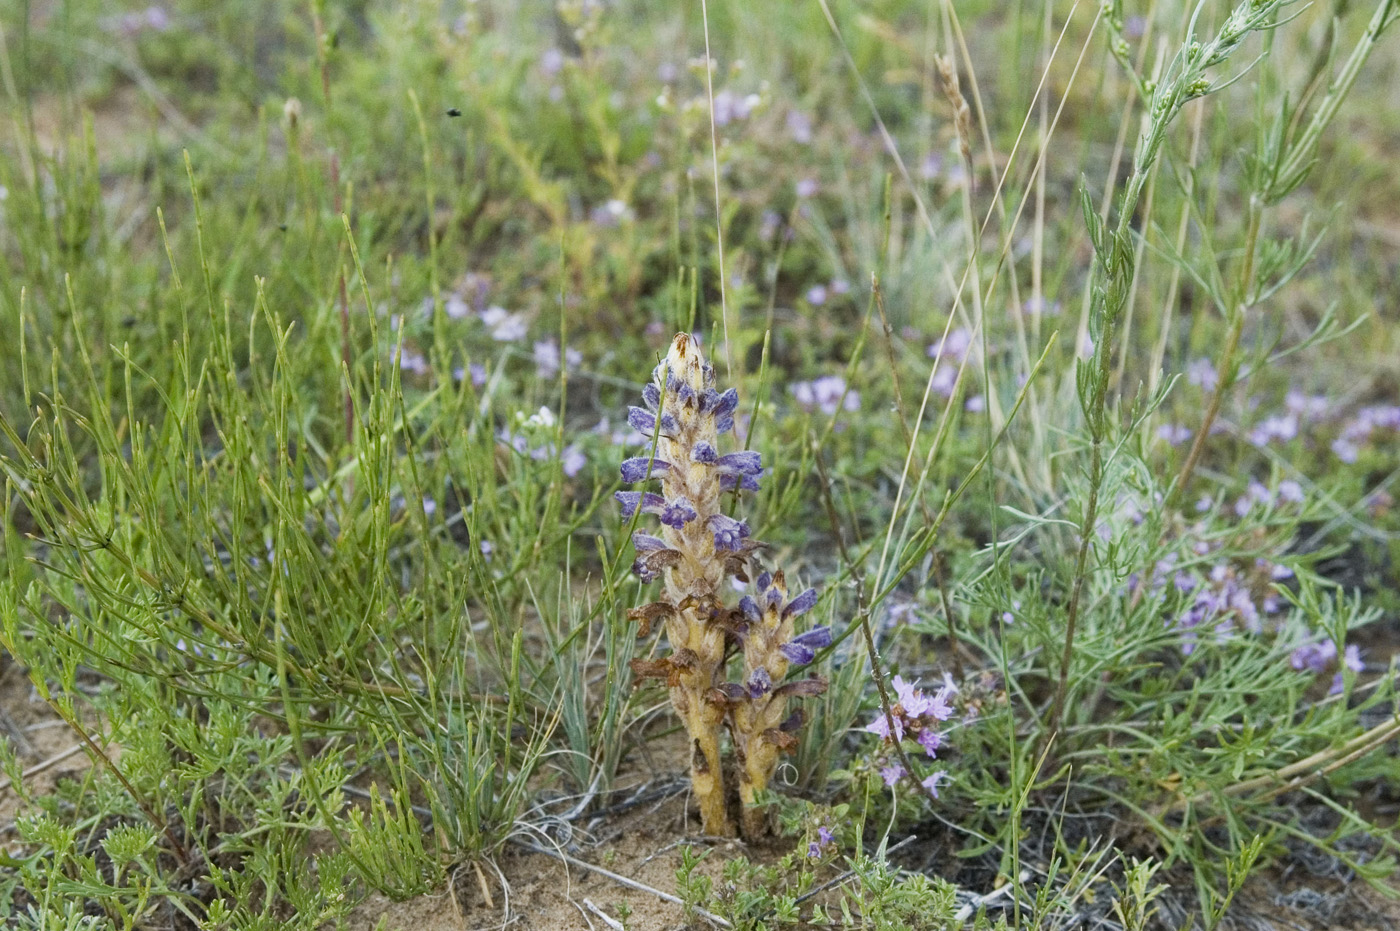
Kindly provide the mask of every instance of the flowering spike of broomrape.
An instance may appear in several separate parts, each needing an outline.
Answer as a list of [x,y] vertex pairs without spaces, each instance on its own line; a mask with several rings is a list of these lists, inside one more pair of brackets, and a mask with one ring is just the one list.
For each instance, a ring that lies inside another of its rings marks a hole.
[[[783,683],[791,666],[808,664],[832,639],[826,626],[795,635],[792,621],[815,606],[818,594],[810,588],[789,601],[782,572],[757,576],[756,597],[744,596],[737,609],[726,609],[719,599],[729,575],[748,581],[747,562],[762,545],[751,537],[748,524],[721,511],[722,492],[757,489],[764,471],[757,451],[719,452],[719,438],[732,429],[739,398],[736,390],[716,391],[713,371],[690,336],[680,333],[643,393],[644,408],[629,408],[628,422],[657,447],[620,464],[624,482],[660,481],[660,491],[620,491],[615,496],[627,520],[640,513],[658,517],[659,535],[638,531],[632,539],[638,555],[632,569],[645,582],[664,581],[664,598],[629,613],[649,630],[653,621],[662,621],[672,654],[668,659],[632,662],[636,676],[666,678],[674,706],[689,734],[692,783],[706,834],[732,834],[735,828],[726,803],[721,740],[726,726],[732,735],[743,807],[740,821],[747,836],[763,833],[767,814],[756,802],[775,770],[779,753],[794,748],[802,715],[786,711],[790,698],[819,694],[826,684],[816,677]],[[743,667],[730,682],[725,666],[734,646],[743,654]]]

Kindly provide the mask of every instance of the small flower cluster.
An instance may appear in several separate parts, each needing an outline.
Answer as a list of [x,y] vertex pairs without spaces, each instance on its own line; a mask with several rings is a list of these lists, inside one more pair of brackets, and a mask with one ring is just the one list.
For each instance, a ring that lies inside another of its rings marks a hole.
[[[1318,674],[1324,673],[1337,666],[1338,653],[1336,643],[1327,637],[1322,639],[1308,642],[1296,648],[1291,655],[1291,667],[1299,671],[1308,671]],[[1343,652],[1341,665],[1356,673],[1365,670],[1358,645],[1351,644],[1346,646]],[[1338,666],[1335,673],[1328,694],[1340,694],[1344,687],[1344,675]]]
[[848,388],[846,380],[841,375],[828,375],[810,381],[796,382],[789,386],[789,390],[798,404],[808,411],[817,410],[828,416],[836,414],[840,408],[852,413],[858,411],[861,405],[860,392]]
[[1361,446],[1369,441],[1376,432],[1400,433],[1400,405],[1373,405],[1361,409],[1343,428],[1340,435],[1332,444],[1332,452],[1344,462],[1353,463],[1359,459]]
[[944,337],[927,346],[926,355],[935,360],[936,368],[931,384],[932,390],[946,398],[952,396],[956,388],[960,368],[972,347],[971,333],[962,327],[952,330]]
[[[1262,633],[1265,615],[1277,614],[1281,602],[1272,582],[1292,577],[1289,567],[1260,558],[1250,566],[1242,567],[1226,562],[1215,563],[1203,581],[1192,573],[1180,571],[1172,572],[1172,584],[1181,592],[1194,595],[1190,606],[1176,618],[1176,626],[1183,631],[1182,653],[1190,655],[1195,650],[1198,627],[1214,624],[1217,637],[1226,638],[1239,628],[1253,634]],[[1170,569],[1170,559],[1158,563],[1156,585]]]
[[[914,740],[929,759],[936,759],[938,750],[944,746],[945,736],[937,727],[952,717],[953,708],[950,702],[957,689],[949,680],[933,694],[928,694],[896,675],[891,681],[897,697],[887,716],[883,708],[876,709],[874,719],[863,729],[882,738],[882,745],[892,749],[902,741]],[[886,785],[892,787],[908,774],[903,765],[897,757],[888,760],[879,771]],[[947,771],[940,768],[920,782],[933,797],[938,798],[938,788],[947,781]]]
[[[535,461],[550,461],[557,457],[553,431],[556,421],[554,414],[548,407],[541,407],[538,412],[527,417],[523,412],[517,412],[515,418],[516,431],[502,429],[498,435],[498,440],[520,455]],[[561,454],[557,454],[564,474],[571,478],[577,475],[588,462],[580,444],[574,443],[566,446]]]
[[[790,597],[783,572],[757,574],[752,594],[727,609],[719,599],[726,579],[748,580],[753,553],[763,545],[751,538],[747,523],[723,513],[719,502],[724,491],[757,490],[763,470],[758,452],[719,453],[719,437],[733,429],[738,396],[734,388],[722,393],[714,389],[714,374],[692,337],[680,333],[643,393],[644,406],[629,409],[628,426],[657,445],[654,455],[629,458],[621,464],[622,479],[630,484],[659,479],[662,491],[617,491],[624,519],[653,515],[661,524],[659,535],[639,530],[632,537],[637,556],[632,569],[643,582],[664,581],[665,598],[630,611],[645,637],[654,621],[662,619],[672,653],[661,661],[633,660],[636,675],[667,679],[673,703],[689,734],[692,783],[706,833],[731,834],[734,828],[726,804],[721,751],[722,730],[729,729],[735,750],[744,834],[762,834],[767,815],[757,802],[776,768],[779,753],[794,748],[802,713],[788,713],[789,698],[822,693],[827,683],[816,677],[785,682],[790,667],[808,664],[831,640],[829,627],[795,633],[795,620],[816,606],[817,592],[812,588]],[[726,660],[734,651],[743,654],[743,677],[735,683],[726,678]]]

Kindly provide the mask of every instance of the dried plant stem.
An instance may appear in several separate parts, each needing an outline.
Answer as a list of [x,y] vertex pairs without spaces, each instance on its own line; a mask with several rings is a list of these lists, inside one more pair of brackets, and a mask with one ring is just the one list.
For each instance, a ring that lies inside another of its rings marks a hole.
[[[1400,736],[1400,719],[1393,719],[1374,727],[1341,745],[1324,750],[1270,773],[1228,786],[1218,794],[1228,797],[1251,795],[1258,792],[1252,800],[1256,802],[1266,802],[1286,793],[1299,789],[1371,753]],[[1203,792],[1189,799],[1178,802],[1171,810],[1179,811],[1190,805],[1206,805],[1216,797],[1217,793]],[[1226,819],[1223,813],[1198,822],[1197,831],[1222,823]]]

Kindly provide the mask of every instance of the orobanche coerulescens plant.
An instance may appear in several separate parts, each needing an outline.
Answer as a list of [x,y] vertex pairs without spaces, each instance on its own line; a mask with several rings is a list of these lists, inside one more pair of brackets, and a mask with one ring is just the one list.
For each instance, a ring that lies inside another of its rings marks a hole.
[[[791,598],[782,572],[757,571],[755,554],[764,545],[751,538],[747,524],[721,512],[722,494],[757,489],[762,469],[757,451],[719,453],[719,437],[732,431],[738,391],[716,391],[714,372],[692,337],[679,333],[642,394],[646,407],[629,409],[629,424],[647,436],[655,454],[625,460],[620,468],[624,482],[661,481],[661,492],[617,491],[625,518],[634,518],[638,511],[660,518],[660,537],[638,530],[632,538],[638,556],[632,569],[645,582],[664,580],[664,598],[630,611],[645,637],[656,619],[663,620],[671,654],[659,660],[633,660],[637,676],[663,678],[688,734],[692,783],[706,834],[734,834],[725,791],[721,738],[727,727],[733,743],[741,806],[740,826],[747,837],[762,835],[769,821],[759,798],[775,771],[780,753],[794,748],[803,713],[787,711],[789,698],[821,694],[827,683],[817,675],[784,683],[790,667],[810,664],[817,650],[831,643],[830,628],[820,627],[795,635],[794,621],[816,604],[817,592],[810,588]],[[732,609],[721,598],[730,577],[753,587]],[[726,672],[734,655],[742,655],[741,679],[731,682]]]

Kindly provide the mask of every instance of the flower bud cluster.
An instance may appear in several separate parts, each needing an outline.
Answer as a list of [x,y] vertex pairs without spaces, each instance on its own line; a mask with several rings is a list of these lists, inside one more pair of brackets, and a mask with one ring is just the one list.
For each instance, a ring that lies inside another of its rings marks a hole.
[[[794,748],[801,715],[786,713],[790,697],[820,693],[827,685],[819,677],[785,682],[791,666],[806,665],[831,639],[828,627],[795,634],[794,621],[817,603],[817,592],[811,588],[789,599],[782,572],[758,574],[754,595],[743,598],[736,609],[725,607],[720,598],[729,577],[749,581],[749,562],[762,544],[751,538],[748,524],[721,511],[721,495],[727,491],[757,490],[763,470],[758,452],[719,453],[719,437],[732,431],[738,399],[736,390],[716,391],[713,371],[690,336],[680,333],[643,394],[644,406],[629,409],[628,424],[656,442],[653,454],[624,460],[620,470],[625,483],[660,480],[660,491],[622,491],[615,493],[625,519],[653,515],[661,525],[657,533],[638,530],[632,537],[637,556],[632,570],[644,582],[663,581],[664,597],[630,612],[646,636],[656,620],[663,623],[671,654],[660,660],[633,660],[636,675],[667,679],[673,704],[689,735],[692,784],[706,834],[734,833],[725,798],[721,737],[727,727],[734,743],[745,834],[760,834],[766,819],[757,799],[772,777],[780,752]],[[730,682],[726,674],[731,655],[743,653],[742,678]]]

